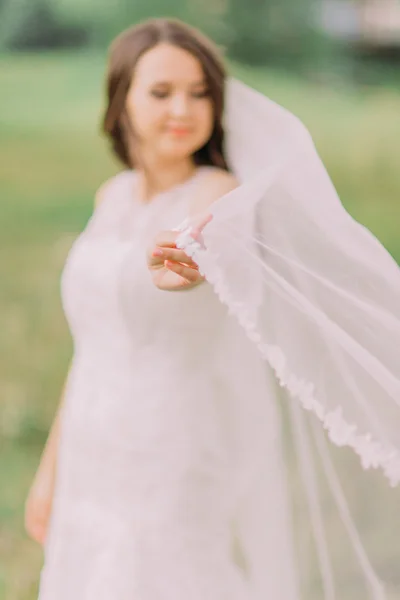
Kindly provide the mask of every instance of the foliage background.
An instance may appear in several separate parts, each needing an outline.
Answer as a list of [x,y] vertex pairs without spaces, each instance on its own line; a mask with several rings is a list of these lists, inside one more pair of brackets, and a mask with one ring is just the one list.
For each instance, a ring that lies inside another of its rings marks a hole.
[[[152,0],[135,0],[0,0],[0,437],[0,600],[35,600],[42,554],[23,531],[23,505],[58,401],[72,347],[59,296],[59,278],[69,247],[90,216],[95,188],[118,168],[98,132],[103,100],[103,78],[107,45],[114,35],[128,25],[148,16],[177,16],[202,28],[223,47],[235,74],[296,113],[307,124],[348,211],[376,234],[396,259],[400,261],[399,210],[400,186],[400,89],[392,57],[390,64],[378,59],[365,63],[356,47],[338,43],[320,30],[315,19],[316,0],[186,0]],[[395,580],[395,542],[385,536],[378,544],[382,565]]]

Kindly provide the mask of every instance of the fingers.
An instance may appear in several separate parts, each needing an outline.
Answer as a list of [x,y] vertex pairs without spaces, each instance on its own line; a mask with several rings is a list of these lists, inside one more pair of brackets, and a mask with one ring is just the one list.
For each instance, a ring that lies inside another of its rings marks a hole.
[[198,223],[193,225],[192,229],[191,234],[194,237],[201,234],[206,225],[213,219],[213,215],[212,214],[208,214],[203,217],[202,217]]
[[197,223],[192,226],[190,233],[191,237],[198,243],[203,250],[207,248],[206,247],[202,233],[206,225],[212,220],[213,216],[212,214],[208,214],[200,219]]
[[[147,253],[147,262],[149,267],[162,267],[166,258],[167,258],[163,253],[168,249],[175,249],[175,241],[180,232],[166,231],[161,231],[155,236],[152,246],[148,248]],[[181,261],[185,262],[185,258],[182,255]]]
[[[193,269],[197,269],[197,264],[183,250],[177,249],[175,245],[177,237],[180,235],[180,231],[160,231],[154,239],[154,246],[147,251],[147,261],[149,267],[162,267],[166,259],[179,263],[184,263]],[[206,225],[214,218],[211,214],[204,215],[192,226],[190,234],[193,238],[202,242],[202,238],[201,233]]]
[[[154,240],[154,245],[164,247],[171,248],[175,247],[176,238],[180,235],[180,231],[174,231],[166,230],[158,233]],[[196,221],[194,221],[191,227],[191,235],[196,234],[194,235],[200,234],[208,223],[212,220],[213,216],[212,214],[208,214],[203,216]]]
[[34,515],[28,514],[25,519],[25,529],[28,535],[35,541],[42,544],[44,540],[46,532],[48,516],[47,514],[41,514],[38,510]]
[[46,528],[44,524],[34,524],[28,532],[29,535],[33,540],[42,545],[44,542],[46,535]]
[[205,279],[197,270],[175,262],[166,261],[165,264],[166,268],[178,274],[188,282],[192,284],[195,283],[199,283]]
[[185,251],[174,248],[155,248],[150,258],[156,265],[167,260],[179,263],[184,263],[192,268],[197,269],[198,267],[194,260],[187,255],[183,252]]

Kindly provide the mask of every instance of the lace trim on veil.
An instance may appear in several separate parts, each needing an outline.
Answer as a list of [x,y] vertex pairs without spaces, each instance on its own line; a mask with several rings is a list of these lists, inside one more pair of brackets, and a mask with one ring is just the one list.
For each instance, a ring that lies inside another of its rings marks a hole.
[[220,301],[228,307],[229,313],[235,316],[251,340],[256,344],[262,355],[273,369],[280,385],[287,389],[292,398],[298,399],[305,410],[310,411],[320,420],[330,439],[338,447],[349,446],[360,457],[362,466],[366,470],[370,468],[381,468],[393,488],[400,482],[400,454],[396,448],[374,439],[370,433],[363,434],[358,431],[357,426],[349,423],[344,416],[342,407],[338,406],[335,410],[327,412],[315,396],[315,385],[292,373],[282,349],[275,345],[271,345],[263,341],[254,321],[250,316],[249,311],[243,303],[235,301],[230,292],[222,271],[218,266],[218,256],[203,248],[200,243],[191,236],[191,228],[187,219],[175,230],[181,232],[176,241],[176,246],[184,250],[199,265],[199,271],[213,287]]

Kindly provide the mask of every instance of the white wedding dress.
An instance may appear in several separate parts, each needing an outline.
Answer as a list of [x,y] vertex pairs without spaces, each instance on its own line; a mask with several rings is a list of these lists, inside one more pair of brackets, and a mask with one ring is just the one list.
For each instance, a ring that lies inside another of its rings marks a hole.
[[134,198],[135,171],[125,171],[111,179],[104,198],[70,250],[61,278],[62,301],[74,343],[74,358],[67,382],[59,451],[56,487],[40,582],[39,600],[296,600],[298,595],[292,555],[289,517],[285,505],[285,468],[281,450],[279,421],[273,390],[274,382],[261,355],[206,282],[191,290],[168,292],[156,288],[146,267],[145,251],[157,231],[177,227],[188,214],[192,186],[199,185],[212,167],[200,167],[189,181],[155,197],[147,206]]

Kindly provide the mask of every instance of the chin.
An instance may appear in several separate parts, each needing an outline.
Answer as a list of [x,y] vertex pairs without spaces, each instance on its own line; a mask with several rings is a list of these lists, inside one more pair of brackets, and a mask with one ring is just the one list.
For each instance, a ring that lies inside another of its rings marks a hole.
[[199,141],[195,140],[191,139],[178,139],[165,141],[159,148],[160,154],[167,159],[172,160],[186,159],[189,157],[194,155],[198,150],[204,146],[208,138],[204,141],[203,139]]
[[159,154],[169,161],[184,160],[192,156],[196,152],[197,148],[190,145],[181,144],[181,145],[168,148],[164,148]]

